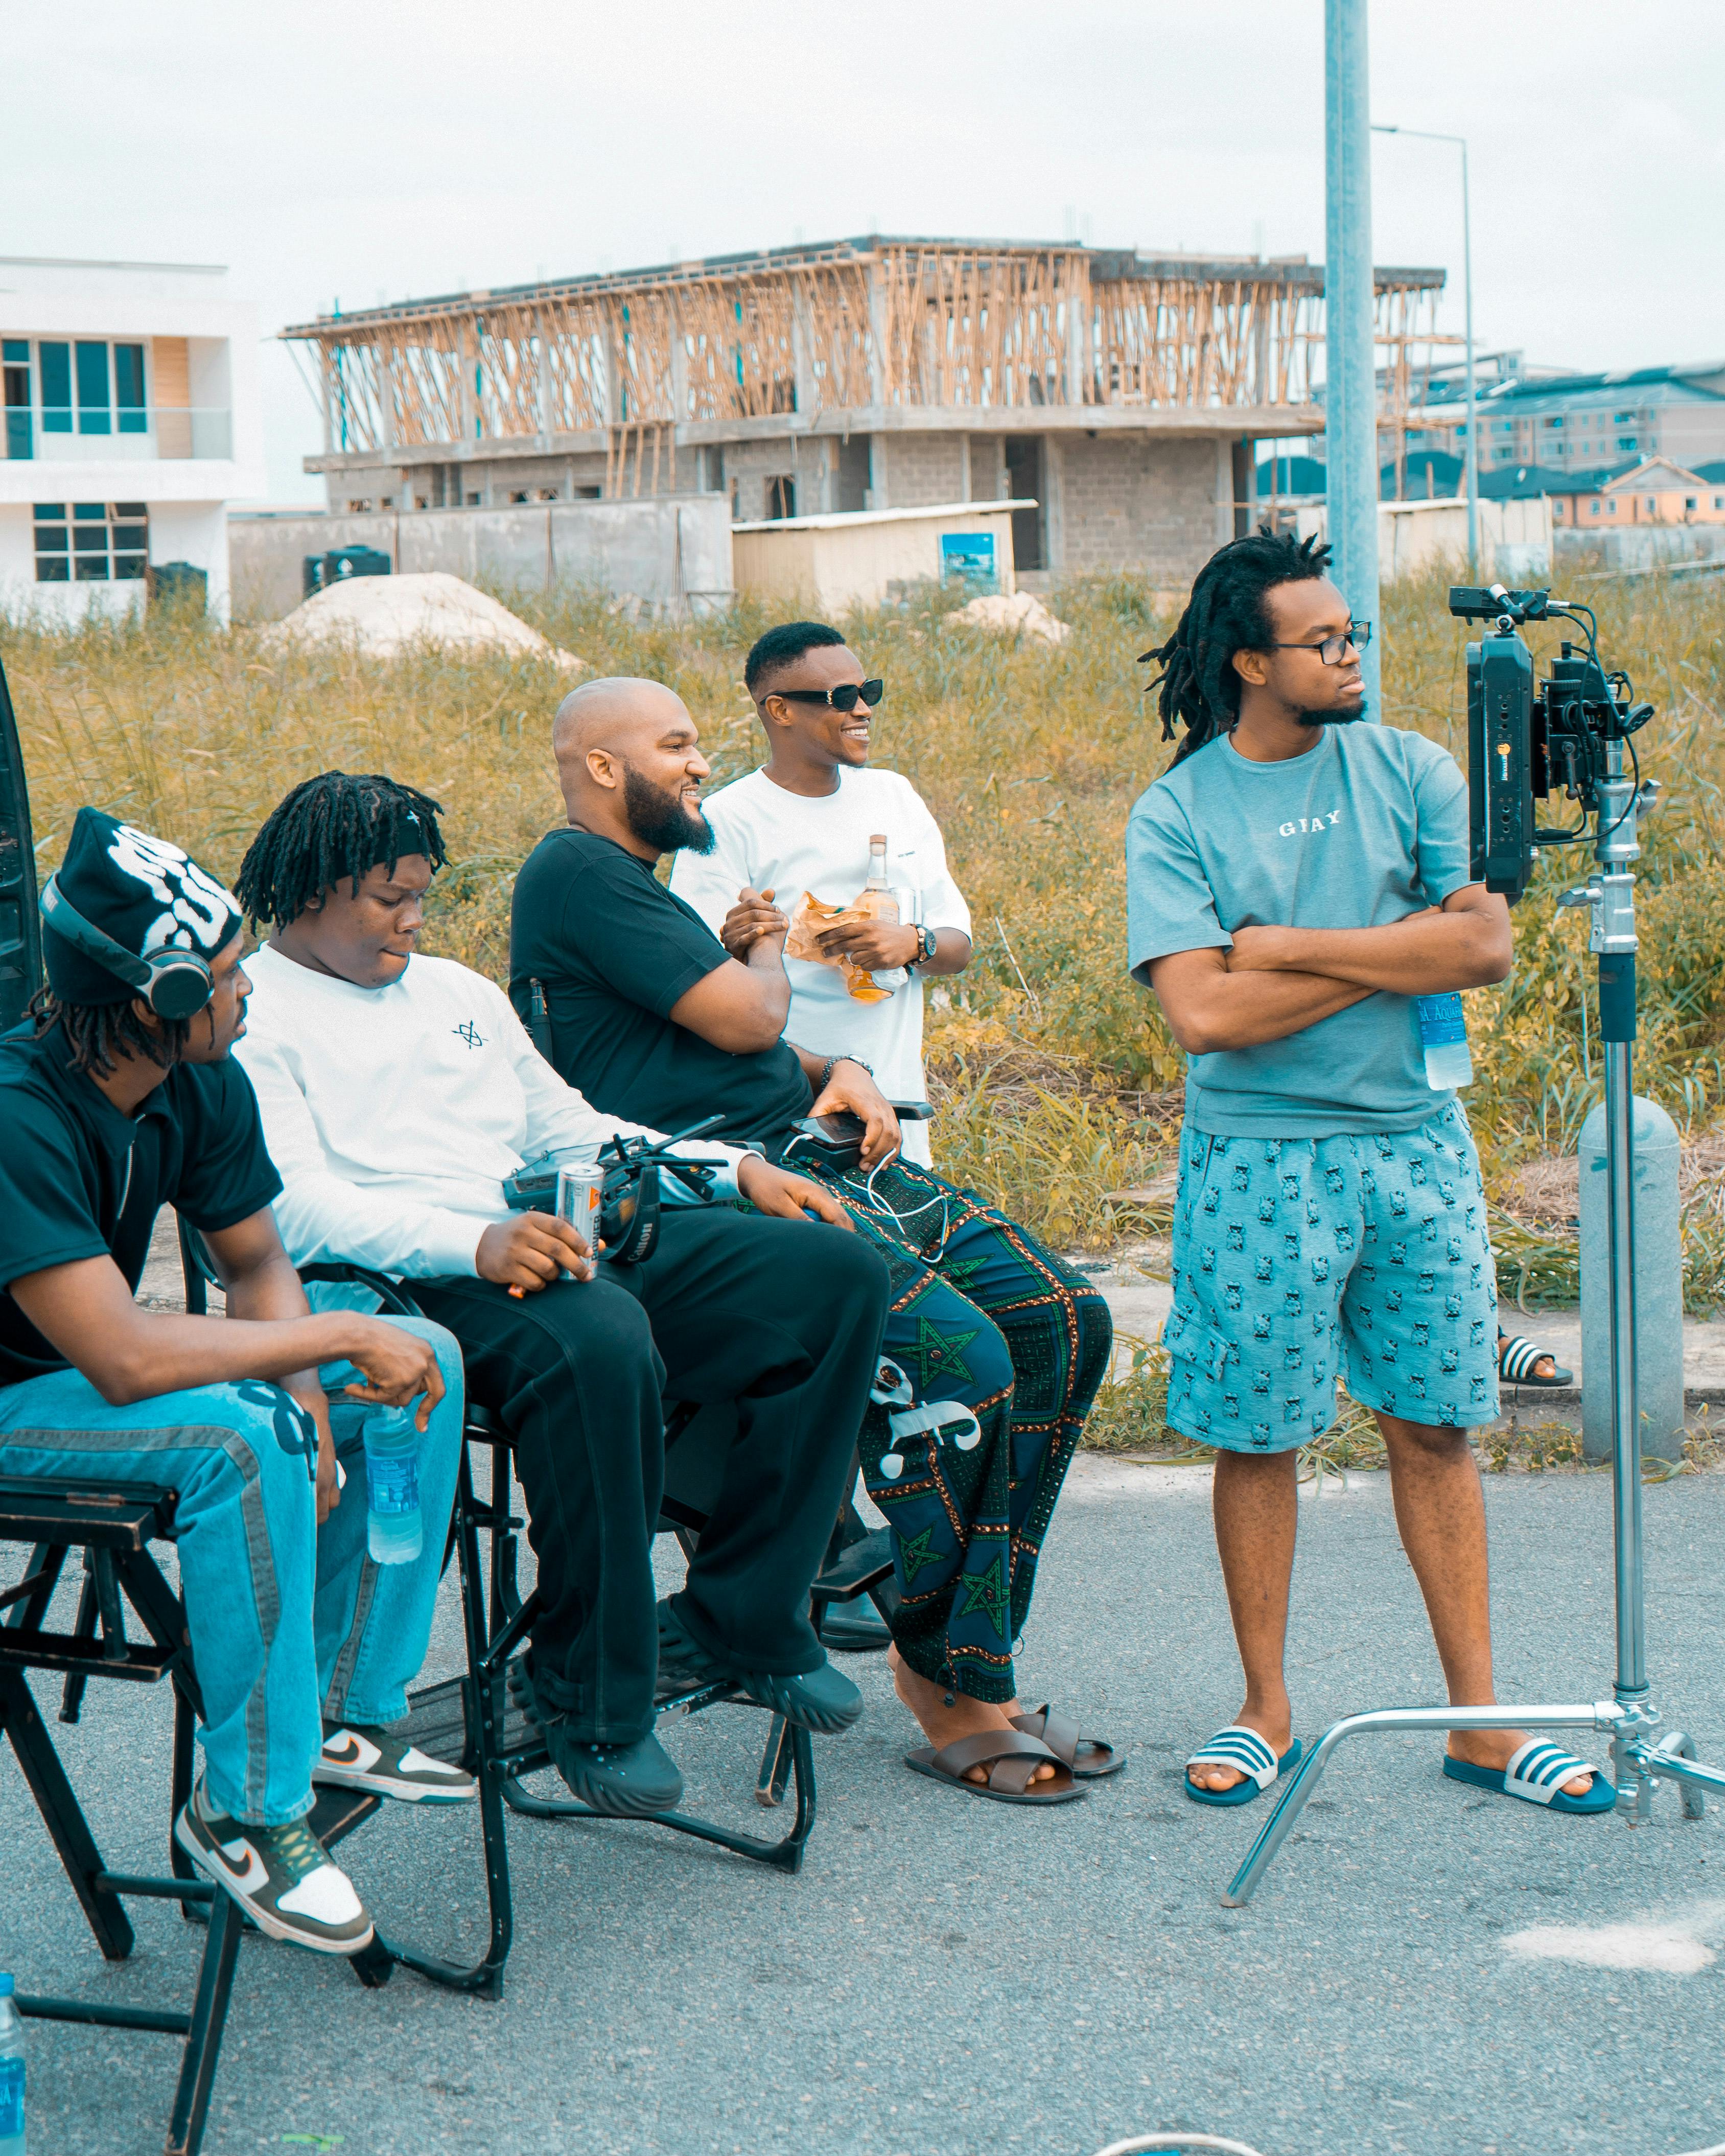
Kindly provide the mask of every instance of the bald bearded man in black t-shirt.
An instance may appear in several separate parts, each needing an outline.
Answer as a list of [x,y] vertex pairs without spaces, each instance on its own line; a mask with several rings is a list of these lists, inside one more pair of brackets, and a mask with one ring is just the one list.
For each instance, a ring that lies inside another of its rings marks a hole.
[[[1014,1650],[1029,1610],[1040,1548],[1112,1340],[1106,1305],[1090,1283],[983,1199],[900,1158],[898,1118],[863,1063],[802,1049],[783,1039],[791,996],[782,956],[788,923],[767,894],[745,891],[721,941],[654,873],[663,854],[712,844],[699,803],[708,767],[691,715],[672,690],[644,680],[583,683],[559,708],[553,742],[570,822],[544,838],[516,878],[511,922],[511,998],[531,1026],[542,1010],[542,1045],[560,1073],[596,1106],[674,1131],[717,1114],[715,1137],[754,1143],[778,1158],[802,1117],[849,1110],[865,1125],[860,1169],[798,1161],[808,1177],[832,1193],[886,1262],[891,1281],[881,1378],[860,1438],[866,1487],[892,1526],[898,1593],[890,1655],[897,1692],[932,1742],[907,1758],[915,1770],[1009,1802],[1066,1802],[1123,1758],[1052,1707],[1021,1715],[1014,1694]],[[797,1307],[808,1305],[808,1283],[787,1276],[781,1291]],[[857,667],[853,655],[829,649],[809,659]]]

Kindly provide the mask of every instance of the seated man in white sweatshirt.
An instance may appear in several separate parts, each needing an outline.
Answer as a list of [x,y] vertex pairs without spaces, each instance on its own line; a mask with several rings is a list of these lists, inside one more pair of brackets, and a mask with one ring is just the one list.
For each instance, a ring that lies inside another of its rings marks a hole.
[[[669,1210],[644,1262],[598,1264],[575,1228],[549,1215],[508,1210],[501,1180],[547,1148],[585,1148],[644,1127],[595,1111],[537,1055],[503,992],[465,967],[414,953],[426,890],[445,857],[434,802],[387,778],[331,773],[302,783],[271,814],[246,855],[237,887],[249,916],[274,931],[251,960],[250,1030],[239,1053],[258,1095],[268,1147],[285,1185],[276,1218],[294,1262],[348,1260],[409,1281],[418,1304],[462,1342],[470,1398],[492,1409],[509,1431],[529,1511],[542,1604],[528,1655],[535,1705],[558,1769],[579,1799],[611,1814],[648,1815],[675,1806],[682,1780],[653,1735],[655,1676],[661,1657],[695,1678],[726,1680],[802,1727],[831,1733],[857,1719],[861,1695],[826,1659],[808,1618],[809,1588],[824,1553],[875,1367],[888,1296],[887,1270],[826,1191],[746,1150],[690,1142],[680,1152],[716,1163],[719,1194],[747,1198],[763,1219],[715,1204]],[[719,1496],[683,1589],[655,1609],[650,1545],[661,1492],[664,1399],[737,1402],[741,1419]]]

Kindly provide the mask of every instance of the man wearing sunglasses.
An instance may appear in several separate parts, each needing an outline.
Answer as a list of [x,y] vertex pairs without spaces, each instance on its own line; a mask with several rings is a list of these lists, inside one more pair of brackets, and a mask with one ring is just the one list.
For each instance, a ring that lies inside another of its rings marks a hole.
[[[1134,805],[1127,834],[1130,963],[1190,1059],[1174,1228],[1168,1422],[1184,1436],[1218,1448],[1214,1498],[1217,1537],[1247,1691],[1240,1715],[1188,1761],[1186,1794],[1207,1805],[1248,1803],[1299,1761],[1282,1664],[1296,1529],[1298,1448],[1320,1440],[1337,1415],[1337,1377],[1376,1416],[1387,1450],[1397,1526],[1421,1588],[1453,1704],[1493,1701],[1484,1506],[1467,1430],[1497,1414],[1497,1295],[1477,1155],[1456,1094],[1428,1073],[1424,1042],[1442,1016],[1425,1001],[1504,979],[1513,954],[1507,904],[1471,880],[1466,780],[1448,752],[1421,735],[1368,721],[1358,654],[1368,634],[1325,574],[1328,548],[1263,532],[1232,542],[1205,565],[1173,636],[1157,651],[1164,739],[1186,727],[1171,766]],[[1610,1786],[1579,1759],[1509,1732],[1455,1732],[1443,1770],[1452,1778],[1565,1812],[1609,1810]]]
[[[829,927],[819,937],[824,950],[886,978],[892,992],[882,1001],[859,1001],[836,967],[787,957],[791,996],[786,1037],[824,1057],[856,1058],[889,1101],[919,1101],[926,1095],[922,1054],[924,978],[957,975],[972,957],[969,911],[947,868],[942,832],[914,786],[897,773],[869,767],[871,716],[885,690],[880,678],[868,678],[838,629],[818,622],[794,622],[767,630],[747,654],[744,677],[767,740],[766,765],[708,798],[702,811],[715,837],[711,851],[677,855],[670,886],[709,923],[734,957],[744,958],[757,938],[785,934],[785,918],[805,890],[826,902],[847,903],[861,892],[870,871],[871,839],[885,835],[889,883],[900,892],[901,920],[859,920]],[[906,1120],[900,1127],[902,1157],[926,1166],[932,1162],[927,1122]]]

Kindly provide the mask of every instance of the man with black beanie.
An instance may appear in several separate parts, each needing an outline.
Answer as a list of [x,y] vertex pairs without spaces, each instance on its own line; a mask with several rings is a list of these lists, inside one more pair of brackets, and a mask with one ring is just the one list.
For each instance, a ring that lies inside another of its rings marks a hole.
[[[131,1481],[172,1487],[180,1574],[203,1710],[204,1768],[174,1828],[182,1848],[266,1933],[326,1953],[351,1955],[372,1941],[372,1921],[308,1825],[315,1782],[434,1804],[470,1797],[472,1780],[389,1734],[427,1645],[463,1427],[459,1350],[439,1327],[334,1312],[314,1317],[276,1231],[270,1205],[282,1187],[265,1149],[253,1089],[228,1053],[245,1029],[239,909],[228,891],[180,849],[86,806],[42,901],[48,981],[27,1024],[0,1038],[0,1214],[8,1228],[0,1260],[0,1476]],[[381,1567],[368,1557],[363,1446],[370,1422],[406,1423],[416,1425],[421,1556]],[[226,1318],[151,1312],[133,1300],[162,1204],[199,1232],[226,1290]],[[338,1453],[351,1472],[346,1502],[338,1496]]]

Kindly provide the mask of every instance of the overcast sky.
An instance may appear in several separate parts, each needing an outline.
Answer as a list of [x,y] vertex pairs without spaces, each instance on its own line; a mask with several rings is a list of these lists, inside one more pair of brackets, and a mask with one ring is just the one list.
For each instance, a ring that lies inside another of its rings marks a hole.
[[[4,0],[0,254],[224,262],[268,333],[330,307],[871,231],[1060,239],[1072,227],[1099,245],[1323,254],[1322,0],[639,0],[632,8],[577,0],[170,0],[39,8]],[[1590,368],[1725,359],[1725,7],[1717,0],[1374,0],[1371,29],[1374,119],[1468,135],[1472,148],[1476,332],[1481,348],[1520,346],[1531,360]],[[1461,214],[1454,151],[1378,136],[1373,170],[1376,259],[1450,269],[1442,326],[1461,329]],[[316,413],[284,349],[264,345],[264,382],[272,499],[322,498],[299,460],[320,444]]]

